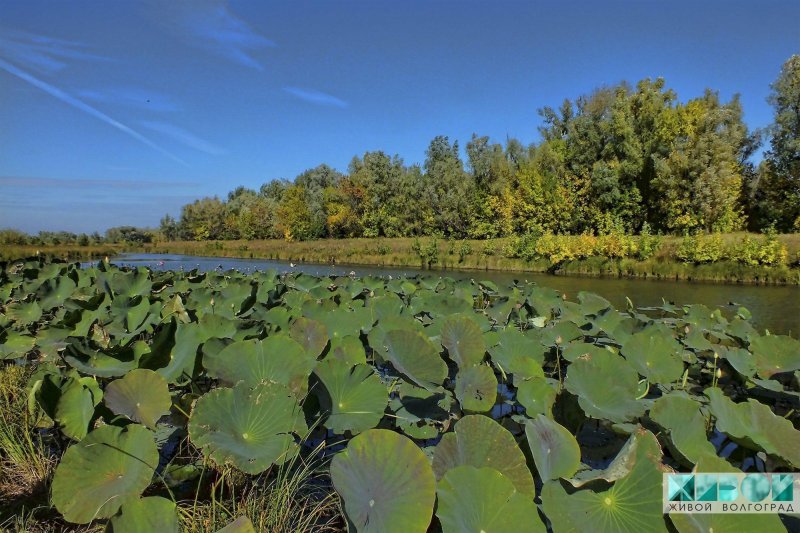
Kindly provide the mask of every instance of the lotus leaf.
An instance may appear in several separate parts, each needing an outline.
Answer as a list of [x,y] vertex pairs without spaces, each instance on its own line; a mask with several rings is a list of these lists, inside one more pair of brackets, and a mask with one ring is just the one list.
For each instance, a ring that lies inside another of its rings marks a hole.
[[293,433],[303,435],[307,432],[301,409],[293,393],[283,385],[276,383],[263,383],[252,388],[245,383],[240,383],[231,389],[225,388],[214,389],[200,398],[194,408],[188,427],[191,441],[218,465],[230,464],[248,474],[257,474],[267,469],[273,464],[282,464],[296,453],[297,447]]
[[31,302],[18,302],[12,303],[6,306],[5,313],[10,319],[14,321],[15,325],[24,327],[40,320],[43,311],[36,300]]
[[176,504],[172,501],[162,497],[152,496],[126,502],[121,508],[119,513],[111,518],[110,523],[112,533],[138,533],[148,531],[162,533],[178,533],[179,527]]
[[518,492],[513,483],[499,471],[489,467],[479,468],[466,465],[456,467],[448,471],[439,482],[437,489],[438,502],[436,514],[440,521],[443,533],[458,532],[490,532],[494,533],[545,532],[546,528],[539,518],[537,507],[530,495]]
[[351,366],[358,364],[367,364],[366,352],[363,344],[360,338],[350,335],[342,337],[337,337],[334,343],[332,343],[329,353],[327,357],[338,359],[347,363]]
[[116,414],[125,416],[132,420],[143,424],[151,429],[155,429],[156,423],[161,416],[168,413],[172,404],[167,381],[156,372],[145,369],[135,369],[130,372],[120,379],[115,380],[107,385],[105,392],[105,405]]
[[783,459],[794,467],[800,466],[800,431],[796,430],[791,421],[774,414],[768,406],[753,399],[740,403],[735,403],[723,394],[719,388],[707,388],[705,394],[709,397],[711,412],[716,420],[716,428],[745,444],[756,447]]
[[543,481],[572,477],[577,471],[581,465],[581,452],[576,438],[565,428],[550,418],[543,415],[539,415],[525,424],[526,437],[539,475]]
[[388,332],[385,336],[384,342],[386,346],[385,355],[398,372],[402,373],[419,386],[431,390],[441,385],[448,373],[446,362],[439,355],[439,350],[423,334],[408,330],[394,330]]
[[681,457],[687,459],[690,465],[698,462],[702,457],[716,454],[714,447],[708,440],[706,432],[706,421],[700,411],[700,404],[683,393],[674,392],[657,399],[650,411],[650,417],[658,424],[669,432],[671,441]]
[[637,533],[643,531],[666,531],[662,508],[662,482],[664,467],[660,462],[661,451],[655,436],[648,431],[638,430],[630,438],[635,440],[633,465],[628,473],[614,482],[613,486],[594,490],[584,489],[570,494],[566,492],[559,481],[549,481],[544,484],[541,495],[543,511],[552,524],[553,531],[583,531],[625,533]]
[[660,331],[649,328],[635,334],[625,341],[621,351],[631,365],[643,376],[652,382],[666,384],[679,380],[684,370],[683,362],[680,356],[682,349],[679,343],[671,337]]
[[32,349],[36,341],[35,338],[25,334],[21,334],[13,331],[7,331],[4,333],[0,333],[0,359],[13,359],[23,357]]
[[778,335],[751,337],[750,348],[753,354],[758,375],[767,380],[774,374],[794,371],[800,369],[800,341],[787,336]]
[[86,524],[93,520],[112,517],[125,503],[138,500],[140,494],[150,483],[158,462],[158,452],[151,432],[142,426],[133,424],[122,428],[114,426],[103,426],[91,432],[79,443],[68,448],[57,468],[52,483],[52,502],[68,522]]
[[532,417],[538,414],[543,414],[550,417],[552,413],[552,407],[556,400],[557,392],[555,387],[549,383],[547,379],[543,377],[535,377],[517,383],[516,400],[525,408],[527,416]]
[[348,430],[357,433],[376,426],[383,416],[388,402],[388,390],[369,365],[363,364],[352,366],[341,360],[329,358],[319,363],[314,371],[319,378],[325,390],[323,406],[329,414],[325,426],[329,429],[338,433]]
[[215,533],[256,533],[251,520],[246,516],[242,515]]
[[639,416],[645,411],[645,403],[636,400],[639,380],[637,373],[622,357],[607,351],[577,358],[569,367],[565,384],[567,390],[578,397],[580,406],[588,416],[600,419],[608,419],[615,422],[622,423]]
[[346,450],[334,456],[330,468],[333,485],[342,498],[344,510],[349,523],[354,530],[359,532],[394,533],[424,533],[428,528],[432,517],[435,498],[436,482],[433,472],[426,456],[412,441],[392,431],[380,429],[370,429],[358,435],[349,442]]
[[309,355],[301,345],[287,335],[278,334],[262,340],[256,339],[234,342],[217,353],[204,357],[203,363],[209,376],[216,378],[229,385],[243,382],[251,386],[266,382],[276,382],[288,386],[299,398],[308,388],[308,377],[316,364],[316,358]]
[[484,365],[468,367],[459,372],[456,378],[455,394],[460,403],[463,410],[470,412],[481,413],[489,411],[496,402],[498,382],[491,367]]
[[461,370],[480,364],[484,357],[486,349],[481,330],[477,323],[467,316],[463,315],[451,315],[443,322],[441,333],[441,343],[446,348],[451,359],[453,359]]
[[323,352],[329,341],[327,327],[323,324],[315,320],[299,317],[292,324],[289,329],[291,337],[301,345],[309,356],[316,358]]
[[533,478],[527,466],[525,458],[514,437],[508,430],[487,416],[479,415],[468,415],[456,422],[453,432],[446,433],[436,447],[432,464],[437,479],[441,479],[447,471],[458,466],[469,465],[477,468],[488,467],[494,468],[510,479],[518,492],[532,496],[534,492]]
[[101,350],[93,348],[88,342],[71,343],[65,351],[65,361],[72,367],[83,373],[105,378],[121,376],[138,366],[138,354],[130,347],[114,347]]
[[101,401],[103,394],[94,378],[90,377],[81,378],[77,376],[68,380],[63,386],[55,411],[55,420],[60,424],[62,432],[67,436],[75,440],[82,440],[87,434],[89,424],[95,413],[95,408]]

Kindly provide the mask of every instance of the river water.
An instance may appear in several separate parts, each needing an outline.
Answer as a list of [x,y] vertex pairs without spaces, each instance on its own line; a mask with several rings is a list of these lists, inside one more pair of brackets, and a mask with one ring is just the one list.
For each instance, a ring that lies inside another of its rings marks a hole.
[[729,317],[740,305],[748,308],[753,316],[753,323],[759,330],[768,329],[773,333],[790,334],[795,337],[800,336],[800,286],[768,286],[721,284],[715,283],[592,277],[571,277],[527,272],[469,271],[448,270],[444,271],[391,267],[303,264],[291,265],[287,262],[259,259],[239,259],[161,254],[123,254],[111,259],[114,264],[132,266],[146,266],[154,269],[173,270],[192,270],[235,269],[244,272],[272,269],[282,272],[303,272],[320,276],[354,274],[358,276],[411,276],[419,274],[448,276],[454,278],[471,278],[505,284],[515,280],[526,280],[561,291],[573,300],[579,291],[595,292],[607,299],[619,308],[625,309],[627,296],[637,307],[661,305],[663,299],[677,304],[700,303],[712,309],[721,308]]

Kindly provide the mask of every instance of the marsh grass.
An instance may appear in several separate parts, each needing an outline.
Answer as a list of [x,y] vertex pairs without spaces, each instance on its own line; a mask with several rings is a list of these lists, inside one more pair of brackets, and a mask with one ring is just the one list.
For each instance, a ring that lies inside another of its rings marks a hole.
[[178,507],[182,530],[193,533],[212,532],[222,528],[240,516],[245,516],[250,519],[256,531],[275,532],[334,532],[343,530],[343,521],[339,498],[333,489],[328,474],[328,461],[321,458],[322,444],[304,458],[299,454],[279,467],[274,468],[255,478],[249,478],[228,467],[221,468],[216,474],[207,497],[200,499],[199,488],[194,499],[179,502]]

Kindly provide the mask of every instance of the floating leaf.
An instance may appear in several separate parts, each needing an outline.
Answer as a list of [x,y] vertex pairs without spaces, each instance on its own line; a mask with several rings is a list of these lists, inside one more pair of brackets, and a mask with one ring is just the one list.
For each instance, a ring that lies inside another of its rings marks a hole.
[[105,391],[105,404],[116,414],[123,415],[136,422],[141,423],[151,429],[155,429],[156,423],[160,417],[168,413],[172,404],[167,381],[154,371],[143,369],[134,369],[123,377],[108,384]]
[[550,481],[544,484],[541,495],[543,512],[551,522],[554,531],[582,531],[624,533],[638,533],[642,531],[666,531],[662,508],[662,481],[664,470],[660,462],[661,451],[655,436],[647,431],[639,430],[630,437],[636,441],[634,446],[635,456],[631,470],[624,476],[616,480],[610,488],[591,490],[585,488],[569,495],[558,481]]
[[194,408],[188,427],[191,441],[218,465],[230,464],[248,474],[257,474],[266,470],[273,464],[282,464],[294,455],[297,450],[293,432],[304,436],[306,429],[301,410],[293,393],[283,385],[275,383],[264,383],[251,388],[245,383],[240,383],[231,389],[225,388],[214,389],[200,398]]
[[372,368],[364,364],[352,366],[337,359],[326,359],[319,363],[314,372],[319,378],[325,391],[323,406],[329,414],[325,423],[326,428],[339,433],[349,430],[357,433],[376,426],[383,416],[388,402],[388,392],[386,387]]
[[675,392],[663,396],[655,401],[650,411],[650,417],[658,424],[669,432],[671,441],[681,456],[688,460],[689,466],[697,463],[702,457],[716,454],[714,447],[708,440],[706,432],[706,421],[700,412],[700,404],[683,393]]
[[679,380],[684,370],[684,365],[680,355],[682,349],[679,343],[667,334],[654,328],[649,328],[633,335],[624,342],[621,351],[631,365],[635,369],[643,376],[652,382],[666,384]]
[[111,518],[110,525],[113,533],[138,533],[148,531],[162,533],[179,532],[179,525],[176,504],[172,501],[162,497],[152,496],[126,502],[121,508],[119,513]]
[[479,468],[466,465],[456,467],[448,471],[439,482],[437,489],[438,502],[436,514],[440,521],[443,533],[458,532],[490,532],[494,533],[545,532],[546,528],[539,518],[537,507],[530,495],[518,492],[513,483],[499,471],[489,467]]
[[750,342],[750,349],[753,354],[758,375],[764,379],[768,379],[774,374],[794,371],[800,369],[800,341],[787,336],[777,335],[753,337]]
[[486,349],[481,330],[477,323],[467,316],[461,315],[451,315],[444,320],[441,332],[441,343],[447,350],[449,355],[457,364],[460,369],[465,369],[471,366],[480,364],[484,357]]
[[94,378],[90,377],[76,378],[69,379],[62,389],[56,408],[55,419],[61,426],[62,433],[75,440],[82,440],[87,434],[89,424],[95,414],[95,408],[101,400],[103,394]]
[[21,334],[13,331],[8,331],[4,333],[0,333],[0,359],[14,359],[24,357],[33,347],[36,341],[35,338],[25,334]]
[[103,426],[91,432],[79,443],[68,448],[56,470],[52,484],[52,502],[67,521],[84,525],[95,519],[110,518],[127,502],[137,500],[142,492],[150,483],[158,462],[158,452],[151,432],[139,425],[134,424],[122,428],[114,426]]
[[535,377],[521,382],[517,382],[516,400],[524,407],[528,416],[533,417],[538,414],[543,414],[547,416],[552,416],[552,407],[556,400],[557,394],[556,389],[545,377]]
[[534,494],[534,485],[532,476],[527,466],[525,458],[514,437],[508,430],[487,416],[479,415],[466,415],[455,424],[453,432],[445,433],[436,448],[432,465],[437,478],[441,479],[447,471],[458,466],[469,465],[477,468],[490,467],[499,471],[511,480],[518,491],[531,496]]
[[608,351],[595,353],[590,356],[580,357],[569,366],[565,383],[566,389],[578,397],[580,406],[588,416],[600,419],[606,418],[618,423],[625,422],[642,414],[645,409],[645,403],[636,400],[639,380],[637,372],[621,357]]
[[424,533],[430,524],[435,498],[436,481],[427,458],[417,445],[407,438],[392,431],[379,429],[370,429],[352,439],[344,452],[335,455],[330,466],[331,477],[336,490],[343,498],[345,515],[355,531],[367,533]]
[[386,347],[386,355],[396,369],[418,385],[429,390],[439,387],[447,376],[447,365],[439,355],[439,351],[423,334],[408,330],[394,330],[387,333],[384,340]]
[[292,324],[289,329],[292,338],[302,345],[308,355],[316,359],[328,344],[328,331],[326,326],[320,322],[303,317],[298,317]]
[[485,365],[467,367],[459,372],[456,378],[455,394],[460,403],[463,410],[471,412],[480,413],[489,411],[495,403],[497,395],[497,389],[498,383],[492,368]]
[[568,430],[550,418],[540,415],[525,423],[526,436],[539,474],[543,481],[572,477],[576,473],[580,466],[581,451],[576,439]]

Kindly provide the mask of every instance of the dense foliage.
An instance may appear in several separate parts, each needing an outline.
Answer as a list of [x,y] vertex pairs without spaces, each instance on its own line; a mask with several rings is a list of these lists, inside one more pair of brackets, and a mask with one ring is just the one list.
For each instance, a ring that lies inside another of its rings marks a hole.
[[388,279],[226,272],[181,272],[120,269],[106,263],[85,269],[73,264],[28,260],[3,265],[0,275],[0,357],[5,365],[35,365],[29,385],[29,409],[44,411],[43,450],[64,450],[49,487],[53,505],[68,523],[111,522],[112,530],[176,530],[185,498],[204,499],[222,482],[216,475],[240,480],[269,478],[277,468],[321,445],[330,459],[330,488],[341,496],[344,516],[355,531],[546,531],[784,531],[778,515],[677,515],[665,518],[661,509],[662,473],[672,471],[794,471],[800,463],[797,403],[800,342],[792,337],[758,333],[742,307],[732,317],[696,304],[618,311],[598,295],[580,292],[574,302],[553,290],[523,282],[500,287],[490,282],[431,277]]
[[[405,164],[401,158],[377,150],[354,157],[345,175],[322,164],[293,179],[267,182],[258,192],[241,186],[224,198],[203,198],[183,207],[179,221],[167,215],[160,226],[167,238],[198,240],[284,238],[302,240],[326,237],[391,237],[427,235],[460,238],[485,238],[545,233],[562,234],[639,233],[646,224],[655,233],[727,232],[742,229],[762,230],[772,226],[783,232],[800,230],[800,57],[794,56],[786,62],[769,99],[775,107],[775,124],[764,132],[748,132],[738,95],[725,103],[714,90],[682,103],[662,79],[644,79],[632,87],[626,83],[601,88],[557,108],[542,108],[541,142],[527,146],[512,138],[502,145],[475,134],[466,145],[466,162],[458,144],[441,135],[431,140],[423,166]],[[756,169],[750,161],[766,132],[771,141],[763,163]]]

